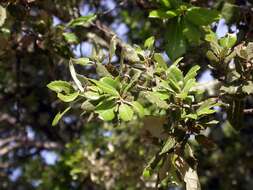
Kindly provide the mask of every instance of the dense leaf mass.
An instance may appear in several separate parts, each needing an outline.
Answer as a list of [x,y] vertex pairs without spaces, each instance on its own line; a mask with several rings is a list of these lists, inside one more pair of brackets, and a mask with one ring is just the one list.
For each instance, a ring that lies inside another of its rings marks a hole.
[[214,0],[203,1],[191,0],[134,0],[130,1],[106,0],[5,0],[0,2],[0,175],[0,190],[43,190],[47,189],[60,190],[149,190],[153,189],[168,190],[178,189],[195,190],[232,189],[249,190],[253,189],[252,179],[253,175],[253,132],[252,125],[253,103],[253,32],[252,28],[253,16],[251,0],[236,1]]

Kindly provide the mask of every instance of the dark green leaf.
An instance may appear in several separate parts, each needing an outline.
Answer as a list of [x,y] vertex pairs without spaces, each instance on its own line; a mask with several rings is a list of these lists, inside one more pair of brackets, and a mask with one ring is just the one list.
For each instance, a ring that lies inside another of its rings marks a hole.
[[186,43],[183,34],[183,29],[181,23],[174,22],[170,24],[169,27],[168,33],[166,35],[167,43],[166,47],[166,51],[169,56],[169,57],[171,60],[175,60],[177,58],[181,56],[185,53],[186,49]]
[[186,19],[196,25],[205,26],[210,24],[216,21],[220,18],[219,13],[217,11],[204,8],[198,7],[192,7],[190,8],[189,8],[186,14]]
[[198,27],[186,21],[184,24],[183,31],[183,35],[187,38],[190,43],[200,44],[198,43],[200,43],[201,33],[201,32]]

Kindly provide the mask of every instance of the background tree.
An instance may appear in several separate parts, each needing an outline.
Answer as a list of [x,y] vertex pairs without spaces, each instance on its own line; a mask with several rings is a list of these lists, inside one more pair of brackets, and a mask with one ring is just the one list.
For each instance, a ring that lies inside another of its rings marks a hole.
[[[58,1],[19,0],[1,2],[0,13],[0,76],[0,101],[2,106],[0,113],[0,189],[169,189],[178,188],[199,189],[199,179],[202,189],[252,189],[252,86],[252,5],[252,1],[199,1],[149,0],[117,1],[113,0],[97,1]],[[200,82],[208,78],[212,78],[206,83]],[[46,86],[57,93],[57,97]]]

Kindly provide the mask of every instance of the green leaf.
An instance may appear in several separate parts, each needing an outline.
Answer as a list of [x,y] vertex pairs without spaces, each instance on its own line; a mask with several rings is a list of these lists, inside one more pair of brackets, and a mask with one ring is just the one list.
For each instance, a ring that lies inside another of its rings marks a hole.
[[81,109],[85,110],[86,111],[94,111],[95,110],[95,106],[88,100],[84,101],[81,105]]
[[75,34],[76,33],[63,33],[62,36],[63,34],[64,38],[68,43],[75,44],[79,43],[79,39],[78,38]]
[[110,94],[115,96],[119,96],[119,94],[117,90],[112,86],[102,81],[99,81],[92,79],[89,80],[98,86],[104,93]]
[[74,81],[76,85],[81,92],[84,92],[84,88],[83,88],[81,83],[78,79],[76,74],[74,66],[71,60],[70,60],[69,64],[69,68],[72,78]]
[[223,19],[224,17],[227,23],[231,23],[240,16],[240,10],[239,6],[238,6],[234,4],[228,3],[230,2],[225,2],[223,6],[221,13],[222,12]]
[[125,44],[122,48],[122,50],[123,58],[133,63],[141,61],[140,60],[140,58],[139,58],[137,53],[135,49],[129,45]]
[[60,112],[57,113],[52,122],[52,126],[53,126],[57,125],[59,121],[63,116],[65,114],[72,108],[70,107],[66,108],[62,113]]
[[71,59],[74,64],[78,64],[84,66],[89,65],[93,65],[90,63],[90,59],[88,58],[81,58],[73,59],[74,58]]
[[100,79],[100,81],[109,85],[115,89],[119,90],[120,88],[120,82],[117,80],[110,77],[104,77]]
[[98,62],[96,64],[96,72],[100,77],[111,76],[112,76],[110,73],[102,63]]
[[110,42],[109,52],[110,60],[110,62],[112,58],[115,54],[117,43],[117,37],[115,36],[113,36]]
[[49,83],[47,86],[49,89],[58,93],[60,92],[71,93],[74,89],[70,83],[65,81],[57,80],[59,81],[54,81]]
[[152,103],[156,104],[159,108],[166,109],[169,107],[169,106],[166,101],[163,100],[158,96],[154,93],[152,92],[144,92],[144,94],[147,100]]
[[168,8],[171,8],[170,0],[161,0],[158,2],[162,4],[160,5],[162,5]]
[[146,168],[144,169],[142,174],[144,178],[147,178],[151,177],[151,172],[150,168]]
[[184,78],[184,82],[187,83],[187,81],[191,79],[195,79],[196,75],[197,77],[197,72],[200,68],[200,66],[196,65],[192,67],[187,73]]
[[171,66],[170,66],[168,70],[166,72],[167,76],[175,82],[179,82],[184,80],[182,71],[177,67],[178,66],[173,65]]
[[170,59],[174,61],[177,58],[183,55],[186,51],[186,44],[185,39],[183,35],[183,31],[182,24],[180,23],[174,22],[170,24],[169,27],[168,33],[166,35],[167,44],[166,47],[166,51],[169,56]]
[[170,137],[169,137],[163,146],[162,150],[159,152],[159,155],[161,155],[166,153],[172,149],[176,144],[176,142],[174,138]]
[[201,32],[198,27],[186,21],[185,22],[183,28],[183,35],[187,38],[190,43],[200,44],[198,43],[200,43],[201,33]]
[[198,114],[189,114],[185,115],[182,115],[182,118],[187,118],[196,120],[198,116],[196,115]]
[[196,80],[194,79],[189,79],[185,84],[183,89],[182,92],[183,93],[189,94],[187,93],[191,90],[190,89],[196,85]]
[[96,19],[96,15],[92,14],[91,15],[83,16],[77,18],[70,21],[67,25],[67,27],[72,27],[81,26],[85,26],[90,23],[94,20]]
[[119,107],[119,117],[124,121],[130,121],[132,119],[133,115],[133,111],[130,106],[129,106],[126,104],[121,104]]
[[141,74],[141,71],[137,70],[136,72],[131,79],[131,80],[126,86],[123,91],[123,94],[127,93],[134,85],[138,80]]
[[79,93],[80,92],[76,92],[69,94],[65,95],[61,93],[59,93],[58,92],[57,97],[64,102],[70,102],[74,100],[78,97]]
[[103,100],[105,101],[101,101],[95,108],[95,113],[98,113],[100,118],[103,120],[108,121],[112,120],[113,118],[114,120],[115,114],[114,112],[116,108],[116,105],[115,101],[111,100]]
[[137,101],[133,101],[132,103],[131,101],[131,105],[135,111],[139,114],[140,117],[143,117],[145,115],[143,106]]
[[115,109],[115,107],[110,109],[99,111],[96,112],[98,113],[100,118],[105,121],[110,121],[114,119],[115,115],[114,111]]
[[153,91],[152,93],[156,96],[160,98],[162,100],[167,100],[170,96],[171,95],[167,92],[159,91]]
[[149,18],[156,18],[165,19],[169,19],[174,17],[177,16],[176,12],[172,11],[166,11],[158,10],[154,10],[149,13]]
[[181,89],[179,85],[179,83],[175,82],[172,78],[168,78],[168,80],[169,84],[168,82],[170,89],[171,89],[175,92],[178,93],[182,90]]
[[97,92],[90,91],[88,91],[84,93],[84,96],[88,99],[93,100],[97,100],[101,97],[100,96]]
[[221,104],[211,101],[213,100],[206,100],[205,102],[201,104],[201,105],[196,111],[198,116],[212,114],[216,112],[216,110],[210,109],[216,106],[218,106]]
[[159,53],[155,53],[154,56],[154,60],[159,64],[156,66],[164,68],[165,69],[168,67],[166,62],[164,60],[161,54]]
[[155,40],[154,36],[153,36],[149,37],[149,38],[145,40],[144,47],[148,49],[149,49],[153,48]]
[[228,49],[233,47],[235,44],[237,40],[237,38],[236,34],[226,34],[228,35],[224,37],[219,40],[220,43],[222,47],[228,48]]
[[199,26],[205,26],[210,24],[216,21],[220,18],[219,13],[215,10],[210,10],[205,8],[197,7],[190,7],[186,13],[185,18],[192,23]]

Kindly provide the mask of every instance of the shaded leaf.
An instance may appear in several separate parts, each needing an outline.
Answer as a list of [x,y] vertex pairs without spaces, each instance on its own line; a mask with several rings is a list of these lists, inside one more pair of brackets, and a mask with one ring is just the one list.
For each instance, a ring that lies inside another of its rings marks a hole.
[[216,10],[212,10],[204,8],[198,7],[190,7],[186,13],[186,14],[185,18],[189,21],[197,25],[203,26],[208,25],[217,20],[220,18],[219,14]]
[[215,145],[213,141],[209,138],[203,135],[199,135],[195,136],[196,141],[200,144],[204,146],[206,148],[210,149],[215,147]]
[[166,51],[169,56],[169,57],[171,60],[175,60],[177,58],[181,56],[185,53],[186,49],[186,43],[183,34],[183,29],[181,23],[172,23],[169,25],[169,29],[167,34],[166,35],[167,44],[166,47]]

